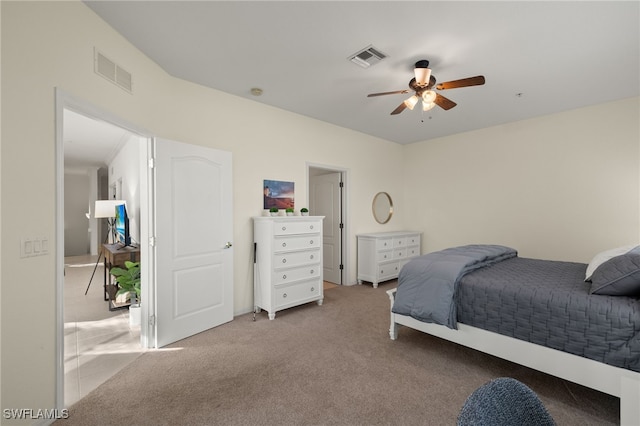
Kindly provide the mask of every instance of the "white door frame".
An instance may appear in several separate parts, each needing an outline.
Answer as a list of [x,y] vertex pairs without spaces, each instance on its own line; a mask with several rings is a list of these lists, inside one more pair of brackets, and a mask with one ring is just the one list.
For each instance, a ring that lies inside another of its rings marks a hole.
[[349,184],[350,174],[349,169],[318,163],[306,162],[307,201],[308,205],[310,190],[310,183],[309,172],[310,168],[321,169],[342,174],[343,187],[342,214],[343,225],[342,236],[342,260],[343,266],[342,281],[342,285],[352,285],[356,282],[349,282],[350,276],[350,243],[351,239],[349,230],[350,218],[349,199],[350,201],[349,188]]
[[[55,236],[56,242],[55,252],[56,278],[56,390],[55,402],[57,410],[65,408],[64,403],[64,156],[63,123],[64,110],[68,109],[88,117],[113,124],[149,140],[154,137],[151,133],[84,100],[77,98],[61,89],[55,88],[55,114],[56,132],[55,136],[56,174]],[[141,217],[140,238],[141,261],[148,257],[148,238],[150,207],[147,197],[141,197],[140,202]],[[141,343],[142,347],[148,347],[151,341],[148,339],[149,327],[148,314],[143,308],[141,328]],[[150,143],[140,149],[145,152],[141,157],[141,170],[147,170],[147,153]],[[149,268],[143,268],[141,272],[143,285],[149,286]],[[151,299],[148,299],[150,291],[142,292],[142,306],[151,306]],[[141,195],[148,191],[147,183],[141,178]]]

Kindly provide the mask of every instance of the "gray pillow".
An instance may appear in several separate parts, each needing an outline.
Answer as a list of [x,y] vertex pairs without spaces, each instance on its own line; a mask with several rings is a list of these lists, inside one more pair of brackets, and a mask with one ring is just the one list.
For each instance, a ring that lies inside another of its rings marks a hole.
[[640,295],[640,246],[624,254],[612,258],[598,266],[591,277],[591,293],[601,295],[624,296],[635,296]]

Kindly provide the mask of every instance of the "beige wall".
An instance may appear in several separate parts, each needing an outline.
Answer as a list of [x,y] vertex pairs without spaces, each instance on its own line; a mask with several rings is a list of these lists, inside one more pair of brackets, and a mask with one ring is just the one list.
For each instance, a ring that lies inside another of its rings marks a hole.
[[[306,162],[348,169],[349,181],[350,271],[348,282],[355,282],[355,233],[410,228],[425,232],[424,252],[459,243],[484,241],[511,244],[525,255],[586,261],[592,251],[614,245],[638,241],[639,200],[638,99],[585,109],[426,142],[404,147],[169,77],[79,2],[0,2],[2,50],[1,205],[1,380],[2,408],[51,408],[55,407],[56,302],[56,228],[55,87],[161,137],[233,152],[235,312],[245,312],[252,307],[251,246],[251,217],[261,212],[263,178],[296,181],[296,203],[300,208],[307,203]],[[128,94],[92,72],[94,46],[134,75],[134,95]],[[370,212],[371,199],[379,190],[391,193],[397,211],[387,226],[375,224]],[[51,255],[25,259],[19,258],[19,238],[32,235],[49,236]]]
[[387,227],[377,225],[370,214],[371,200],[377,191],[386,190],[396,197],[398,203],[402,203],[402,175],[399,171],[402,159],[402,147],[396,144],[256,103],[206,90],[199,86],[177,80],[173,83],[176,88],[172,101],[175,105],[175,116],[171,119],[181,127],[170,126],[158,130],[159,134],[170,139],[214,147],[233,152],[233,163],[235,278],[235,300],[236,312],[251,310],[252,302],[252,273],[250,267],[251,258],[252,226],[251,217],[262,214],[262,188],[264,179],[295,181],[296,206],[300,208],[308,205],[306,174],[307,163],[320,164],[348,170],[350,199],[348,220],[351,264],[347,283],[355,283],[355,233],[389,229],[402,229],[404,216],[399,213]]
[[[251,217],[262,212],[262,179],[278,179],[296,182],[296,202],[298,207],[306,206],[306,162],[347,169],[350,178],[349,221],[352,264],[355,258],[355,232],[403,228],[401,213],[385,229],[375,223],[370,213],[370,202],[376,191],[385,190],[395,195],[397,204],[402,205],[401,146],[172,78],[139,52],[79,2],[2,2],[2,108],[1,150],[2,202],[1,337],[2,355],[1,376],[2,408],[55,408],[56,300],[55,228],[56,178],[55,137],[55,87],[71,95],[164,138],[231,151],[233,155],[235,312],[248,312],[252,306],[251,246],[252,238]],[[132,73],[134,80],[134,95],[127,93],[93,72],[94,47]],[[51,255],[24,259],[19,258],[19,243],[21,236],[46,235],[50,240]],[[351,266],[348,282],[355,283],[355,265]]]
[[454,245],[474,243],[492,243],[508,245],[518,249],[521,256],[570,261],[589,262],[595,253],[609,248],[638,242],[640,238],[639,192],[640,174],[639,97],[624,100],[508,124],[410,145],[404,151],[406,224],[424,233],[423,251],[428,252]]

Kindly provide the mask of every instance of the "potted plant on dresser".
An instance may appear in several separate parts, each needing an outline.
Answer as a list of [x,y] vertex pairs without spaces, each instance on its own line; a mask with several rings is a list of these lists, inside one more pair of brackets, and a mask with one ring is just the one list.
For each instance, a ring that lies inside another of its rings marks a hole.
[[114,276],[119,288],[115,296],[126,295],[126,299],[130,302],[129,313],[130,326],[139,326],[141,322],[140,301],[141,282],[140,267],[139,262],[125,261],[125,268],[115,267],[111,269],[111,274]]
[[289,216],[293,216],[294,214],[294,209],[292,208],[287,208],[286,211],[286,215]]
[[269,211],[271,216],[277,216],[279,213],[279,209],[276,207],[271,207]]
[[301,210],[300,211],[302,216],[308,216],[309,214],[309,210],[306,208],[301,208]]

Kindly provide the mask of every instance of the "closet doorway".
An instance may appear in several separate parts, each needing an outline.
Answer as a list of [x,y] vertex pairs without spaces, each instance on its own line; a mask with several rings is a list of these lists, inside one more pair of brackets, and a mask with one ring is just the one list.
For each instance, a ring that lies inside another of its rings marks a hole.
[[340,285],[344,284],[346,270],[345,266],[346,262],[344,254],[348,252],[345,248],[346,233],[346,214],[347,170],[339,169],[328,166],[312,165],[308,164],[307,168],[308,176],[308,186],[309,207],[311,214],[325,217],[323,223],[323,276],[325,281]]

